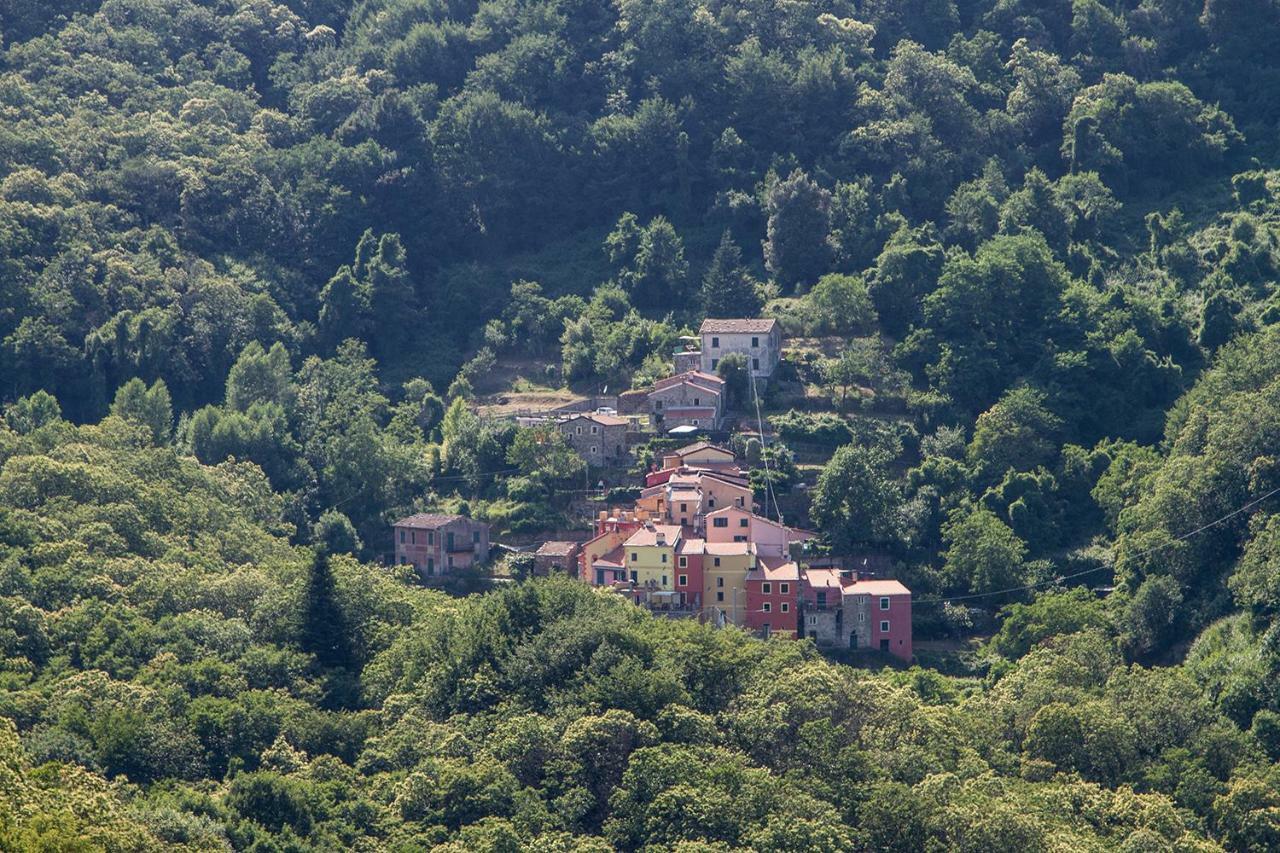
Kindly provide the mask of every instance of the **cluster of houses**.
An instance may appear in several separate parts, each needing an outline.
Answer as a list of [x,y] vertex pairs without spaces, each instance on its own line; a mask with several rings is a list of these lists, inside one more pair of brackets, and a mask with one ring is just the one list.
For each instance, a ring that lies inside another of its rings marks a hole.
[[[699,619],[720,626],[735,625],[763,636],[809,638],[821,646],[876,650],[907,661],[912,658],[911,593],[900,581],[875,578],[853,570],[811,565],[804,558],[804,543],[815,535],[758,514],[748,476],[731,450],[701,440],[668,453],[646,474],[643,488],[632,506],[599,511],[588,540],[544,542],[533,557],[535,574],[566,573],[662,615]],[[705,320],[699,334],[701,347],[675,353],[675,374],[645,390],[623,394],[617,410],[576,413],[555,423],[570,445],[591,465],[603,468],[629,459],[628,435],[642,406],[653,426],[666,432],[683,425],[718,431],[724,420],[724,381],[715,373],[722,358],[735,353],[747,358],[753,382],[769,380],[781,355],[781,334],[776,320]],[[462,516],[419,514],[400,520],[393,526],[396,562],[413,565],[426,579],[489,560],[489,526]]]
[[[850,570],[807,566],[802,557],[803,543],[814,535],[757,514],[748,480],[731,451],[701,441],[667,454],[660,469],[647,474],[647,485],[632,508],[601,511],[594,523],[594,536],[576,550],[577,576],[587,583],[624,596],[658,614],[702,619],[721,626],[732,624],[766,637],[773,635],[811,639],[821,646],[879,650],[904,660],[912,658],[911,592],[897,580],[867,579]],[[549,543],[543,547],[568,562],[564,543]]]
[[738,354],[746,361],[753,382],[767,383],[781,362],[782,338],[778,321],[771,319],[706,320],[702,323],[696,342],[674,354],[674,373],[648,388],[626,391],[618,395],[613,405],[598,407],[593,411],[522,417],[522,425],[553,423],[574,449],[591,466],[607,468],[627,461],[632,437],[643,433],[719,432],[726,427],[726,381],[717,372],[724,357]]

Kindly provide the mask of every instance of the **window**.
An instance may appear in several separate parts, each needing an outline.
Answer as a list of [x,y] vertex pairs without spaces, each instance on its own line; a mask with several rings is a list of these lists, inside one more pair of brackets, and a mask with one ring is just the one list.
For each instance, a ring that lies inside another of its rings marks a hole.
[[719,577],[716,579],[717,583],[717,587],[722,588],[724,587],[724,577]]
[[880,603],[878,608],[882,611],[886,611],[890,609],[890,597],[880,597],[879,601]]
[[631,561],[634,562],[638,561],[638,553],[636,552],[632,552],[631,555]]
[[399,556],[399,563],[402,565],[406,564],[407,560],[407,559],[403,554]]
[[765,581],[762,585],[762,594],[771,594],[771,583]]
[[454,533],[449,531],[446,535],[447,542],[446,543],[446,550],[450,551],[454,551]]
[[890,630],[890,622],[886,620],[882,620],[880,623],[880,633],[888,633]]
[[696,426],[700,426],[699,419],[694,418],[696,419],[692,419],[692,425]]
[[860,623],[866,621],[865,618],[866,615],[865,612],[859,612],[858,616],[858,620]]
[[724,517],[718,517],[713,520],[713,526],[717,528],[724,528],[728,527],[728,518]]
[[826,595],[827,595],[825,591],[818,591],[816,594],[816,603],[817,607],[822,608],[826,607]]
[[717,368],[718,362],[720,360],[712,358],[711,363],[711,367],[714,371]]
[[768,601],[763,604],[763,612],[767,613],[771,612],[771,605]]
[[575,429],[576,434],[578,435],[582,435],[582,428],[579,424]]
[[682,502],[680,506],[680,511],[683,512],[687,512],[687,503]]
[[434,559],[429,557],[427,560],[427,569],[428,575],[434,574]]
[[789,613],[789,602],[781,602],[781,613]]
[[434,532],[428,532],[428,545],[434,545]]
[[399,533],[399,539],[401,544],[405,544],[405,531],[401,530]]
[[661,410],[663,406],[662,400],[655,400],[654,406],[656,410]]
[[785,595],[789,594],[789,583],[780,583],[779,588],[780,594]]
[[712,341],[711,346],[718,349],[720,345],[718,337],[712,337]]
[[747,542],[749,537],[741,535],[736,535],[732,538],[734,542]]
[[480,531],[476,530],[477,531],[473,531],[473,544],[479,544],[481,540],[481,536]]
[[416,531],[410,531],[410,544],[416,544]]
[[678,576],[678,586],[688,586],[688,575],[682,574]]
[[744,498],[740,496],[736,499],[736,504],[740,507],[744,507]]
[[680,556],[678,559],[678,564],[680,568],[686,568],[688,565],[688,561],[686,556]]
[[812,626],[817,625],[817,619],[816,615],[810,615],[808,618],[808,624]]
[[668,554],[665,553],[661,554],[661,563],[666,564],[667,562],[667,555]]
[[746,517],[739,519],[739,527],[745,528],[749,526],[749,521]]
[[590,453],[592,454],[596,454],[597,452],[597,446],[593,445],[590,448]]
[[661,577],[661,584],[663,587],[667,586],[668,580],[668,576],[664,574]]
[[752,348],[759,348],[759,338],[754,336],[753,336],[751,340],[751,344]]
[[633,583],[638,582],[638,572],[634,570],[630,572],[630,578]]
[[695,397],[693,402],[695,407],[700,406],[700,399],[696,397]]
[[447,557],[447,568],[452,570],[454,566],[454,561],[452,555]]
[[[715,557],[713,562],[715,567],[720,567],[721,563],[721,561],[720,557]],[[721,581],[723,580],[722,578]]]
[[760,363],[759,358],[752,358],[752,369],[758,371],[760,368]]
[[724,593],[722,592],[717,592],[717,602],[721,602],[720,603],[724,602]]
[[708,506],[711,510],[715,508],[715,501],[714,497],[708,498]]
[[597,434],[598,432],[598,426],[594,425],[593,425],[590,430],[593,435]]

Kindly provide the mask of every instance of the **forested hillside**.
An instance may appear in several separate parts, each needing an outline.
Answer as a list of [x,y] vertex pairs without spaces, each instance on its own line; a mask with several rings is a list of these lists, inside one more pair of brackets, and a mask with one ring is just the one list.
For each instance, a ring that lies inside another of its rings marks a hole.
[[[1280,147],[1280,8],[1274,0],[1052,0],[287,0],[0,0],[0,848],[479,850],[1271,850],[1280,842]],[[475,405],[490,391],[614,392],[669,374],[672,349],[706,317],[777,316],[789,349],[763,404],[773,433],[808,453],[801,471],[778,446],[756,489],[777,489],[832,553],[884,552],[916,595],[916,637],[984,642],[949,669],[867,672],[824,661],[812,648],[651,617],[566,580],[522,583],[485,596],[451,599],[373,561],[386,551],[389,519],[416,510],[466,511],[506,534],[557,529],[585,470],[572,452]]]

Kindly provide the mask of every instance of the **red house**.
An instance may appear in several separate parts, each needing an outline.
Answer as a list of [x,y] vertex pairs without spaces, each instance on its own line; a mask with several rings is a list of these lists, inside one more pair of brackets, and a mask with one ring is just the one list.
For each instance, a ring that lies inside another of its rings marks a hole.
[[745,579],[746,602],[747,610],[745,618],[746,627],[766,637],[777,634],[792,638],[797,637],[799,609],[801,594],[801,573],[796,563],[775,561],[769,564],[762,558],[754,569],[748,573]]
[[679,604],[696,610],[702,608],[703,587],[704,579],[703,564],[705,556],[705,542],[701,539],[682,538],[677,551],[677,564],[675,578],[675,589],[679,594]]

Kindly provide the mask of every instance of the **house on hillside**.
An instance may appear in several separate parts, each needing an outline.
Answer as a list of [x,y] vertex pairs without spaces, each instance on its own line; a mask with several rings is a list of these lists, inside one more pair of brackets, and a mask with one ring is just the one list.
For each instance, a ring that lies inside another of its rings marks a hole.
[[775,634],[794,639],[798,637],[799,617],[799,602],[801,598],[801,570],[796,563],[774,561],[772,565],[762,557],[756,567],[745,576],[744,582],[746,601],[745,627],[767,638]]
[[393,531],[395,560],[398,564],[412,565],[424,579],[447,574],[453,571],[485,563],[490,557],[489,524],[459,515],[420,513],[394,522]]
[[573,541],[546,541],[538,548],[534,555],[533,575],[544,577],[556,572],[567,572],[573,575],[577,575],[578,565],[578,557],[582,547],[582,543]]
[[715,430],[720,429],[724,412],[724,380],[717,376],[699,371],[690,371],[658,381],[647,396],[651,421],[659,430],[685,425]]
[[801,636],[810,638],[820,646],[879,651],[909,662],[913,656],[911,591],[897,580],[861,580],[852,572],[829,568],[808,567],[803,571]]
[[732,353],[742,354],[746,358],[753,375],[758,379],[766,380],[773,375],[781,359],[782,345],[781,329],[776,319],[706,319],[698,330],[701,338],[701,372],[715,374],[721,359]]
[[626,437],[629,421],[625,418],[601,413],[585,413],[572,416],[557,423],[557,428],[566,438],[571,447],[590,465],[600,467],[617,464],[625,460],[627,452]]

